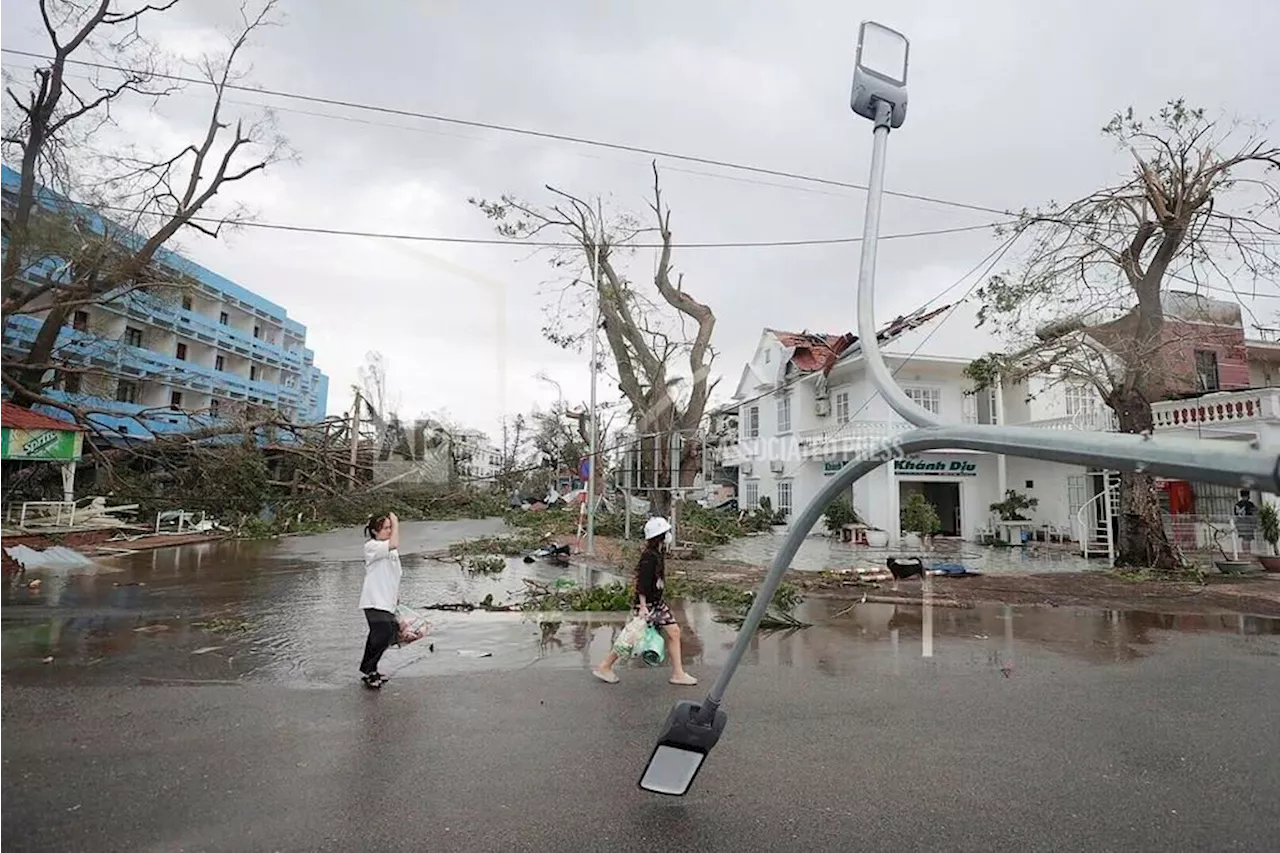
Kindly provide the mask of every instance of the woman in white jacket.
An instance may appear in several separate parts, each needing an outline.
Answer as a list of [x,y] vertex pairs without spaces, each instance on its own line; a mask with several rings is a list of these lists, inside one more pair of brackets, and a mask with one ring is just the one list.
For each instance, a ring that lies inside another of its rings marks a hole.
[[366,528],[368,538],[364,546],[366,572],[360,602],[368,623],[369,631],[360,668],[363,684],[370,689],[378,689],[385,683],[386,677],[379,673],[377,668],[382,655],[397,637],[398,626],[395,614],[402,572],[398,551],[399,539],[398,519],[394,513],[372,516]]

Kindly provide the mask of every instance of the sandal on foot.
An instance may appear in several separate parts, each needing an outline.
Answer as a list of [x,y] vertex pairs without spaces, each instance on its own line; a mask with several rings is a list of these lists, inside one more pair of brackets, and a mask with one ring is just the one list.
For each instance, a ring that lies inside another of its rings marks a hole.
[[619,682],[619,676],[612,670],[606,672],[599,669],[593,669],[592,674],[601,681],[612,684],[615,684]]
[[669,683],[676,685],[687,686],[697,685],[698,681],[694,676],[684,672],[681,676],[677,677],[674,676],[669,679]]
[[377,673],[363,675],[361,679],[362,683],[366,688],[373,689],[380,689],[386,681],[385,677]]

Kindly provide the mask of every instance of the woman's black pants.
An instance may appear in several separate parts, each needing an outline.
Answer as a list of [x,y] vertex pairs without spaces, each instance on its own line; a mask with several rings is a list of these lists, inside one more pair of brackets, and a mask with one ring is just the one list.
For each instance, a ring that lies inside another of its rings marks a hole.
[[390,612],[366,607],[365,613],[369,629],[360,670],[366,676],[377,672],[378,663],[386,650],[396,639],[398,627],[394,614]]

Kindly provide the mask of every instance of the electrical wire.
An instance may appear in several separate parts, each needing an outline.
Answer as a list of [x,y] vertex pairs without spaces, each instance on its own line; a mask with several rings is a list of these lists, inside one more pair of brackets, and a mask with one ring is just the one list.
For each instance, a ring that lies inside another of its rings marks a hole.
[[[475,245],[495,245],[521,247],[580,249],[581,243],[562,241],[530,241],[508,238],[477,238],[374,231],[253,221],[236,221],[233,226],[287,232],[417,242]],[[771,248],[840,245],[862,243],[863,237],[857,237],[748,241],[673,242],[670,247],[684,249]],[[880,240],[903,239],[945,235],[978,231],[993,228],[1003,223],[982,224],[881,235]],[[137,215],[150,212],[145,210],[108,205],[97,205],[92,209]],[[223,218],[196,215],[187,217],[187,221],[215,224],[227,224]],[[663,248],[663,244],[650,242],[620,244],[626,248]]]
[[[663,158],[838,188],[867,191],[866,185],[783,170],[629,144],[483,121],[466,119],[387,106],[305,94],[276,89],[226,83],[225,89],[284,99],[411,118],[456,126],[484,129],[497,132]],[[149,78],[214,87],[210,80],[182,75],[159,73],[112,64],[67,58],[68,64],[120,73],[144,75]],[[885,189],[885,195],[937,205],[1007,217],[1013,215],[1010,211],[979,204],[955,201],[926,195]],[[53,57],[45,54],[1,47],[0,52],[45,61],[52,61]]]

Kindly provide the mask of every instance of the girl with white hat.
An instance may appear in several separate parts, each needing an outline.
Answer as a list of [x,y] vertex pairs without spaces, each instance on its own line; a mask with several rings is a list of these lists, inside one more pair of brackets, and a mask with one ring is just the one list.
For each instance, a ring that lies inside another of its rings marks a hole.
[[[684,670],[681,656],[680,629],[669,607],[663,599],[665,583],[664,548],[672,526],[664,517],[653,517],[647,521],[644,528],[645,546],[637,565],[633,601],[633,615],[642,616],[664,633],[672,669],[670,683],[680,685],[696,685],[698,680]],[[592,671],[595,676],[606,683],[617,683],[619,679],[613,668],[620,656],[611,649],[599,666]]]

